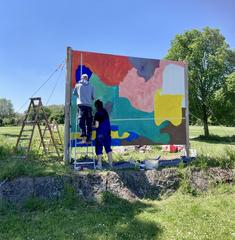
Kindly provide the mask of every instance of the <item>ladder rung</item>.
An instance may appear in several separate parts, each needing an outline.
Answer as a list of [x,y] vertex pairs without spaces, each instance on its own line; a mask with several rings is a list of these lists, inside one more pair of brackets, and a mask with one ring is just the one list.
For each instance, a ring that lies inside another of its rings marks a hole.
[[23,137],[23,139],[21,136],[20,140],[30,140],[32,138],[27,138]]
[[94,161],[93,160],[89,162],[76,162],[75,164],[81,165],[84,164],[84,165],[87,164],[94,164]]
[[31,124],[36,123],[36,121],[24,121],[25,124]]
[[32,100],[41,100],[41,97],[32,97],[34,98],[29,98]]

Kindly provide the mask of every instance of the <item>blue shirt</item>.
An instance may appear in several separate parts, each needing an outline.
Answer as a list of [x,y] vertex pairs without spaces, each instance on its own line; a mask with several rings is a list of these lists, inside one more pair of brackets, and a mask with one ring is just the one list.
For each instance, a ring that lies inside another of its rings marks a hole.
[[96,112],[94,119],[94,121],[98,121],[99,125],[97,129],[96,130],[96,134],[98,135],[102,134],[100,135],[106,135],[106,136],[111,134],[111,128],[110,123],[109,116],[106,110],[107,109],[102,108],[102,109]]

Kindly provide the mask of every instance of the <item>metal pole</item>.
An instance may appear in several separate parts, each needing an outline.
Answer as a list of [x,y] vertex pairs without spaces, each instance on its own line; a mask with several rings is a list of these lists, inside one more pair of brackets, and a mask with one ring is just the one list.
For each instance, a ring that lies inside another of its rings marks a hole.
[[70,161],[70,127],[70,108],[71,104],[72,78],[72,49],[71,47],[67,47],[67,59],[66,64],[67,68],[66,81],[65,100],[65,115],[64,134],[64,161],[65,163],[69,163]]
[[185,113],[186,129],[186,141],[185,145],[186,155],[188,157],[190,156],[189,149],[190,149],[189,134],[189,107],[188,94],[189,96],[188,91],[188,65],[186,62],[185,71]]
[[[76,103],[76,124],[75,131],[77,135],[78,132],[78,126],[79,122],[78,117],[78,106]],[[74,159],[77,160],[77,150],[76,152],[77,144],[78,141],[76,136],[75,140],[74,155]],[[81,80],[81,75],[83,74],[82,71],[82,63],[83,65],[82,58],[82,54],[81,52],[80,59],[80,67],[81,65],[80,72],[80,79],[78,80]]]

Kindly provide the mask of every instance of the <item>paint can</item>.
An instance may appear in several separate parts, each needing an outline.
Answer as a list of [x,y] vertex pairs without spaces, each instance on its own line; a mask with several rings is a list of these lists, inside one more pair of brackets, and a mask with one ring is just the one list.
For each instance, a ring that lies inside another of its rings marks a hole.
[[145,169],[145,161],[142,161],[140,164],[140,171],[144,171]]

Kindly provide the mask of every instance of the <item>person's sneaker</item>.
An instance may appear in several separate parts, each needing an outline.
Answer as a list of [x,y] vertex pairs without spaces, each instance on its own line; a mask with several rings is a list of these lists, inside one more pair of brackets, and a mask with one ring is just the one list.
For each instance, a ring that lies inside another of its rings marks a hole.
[[86,142],[86,138],[84,136],[81,141],[82,144],[85,144]]

